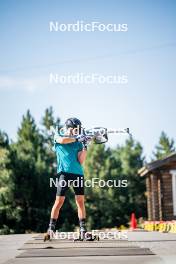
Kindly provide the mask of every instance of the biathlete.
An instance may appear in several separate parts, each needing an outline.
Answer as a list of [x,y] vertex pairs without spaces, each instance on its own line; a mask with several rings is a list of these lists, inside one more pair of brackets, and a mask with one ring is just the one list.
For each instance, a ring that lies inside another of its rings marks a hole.
[[[51,215],[48,229],[45,235],[44,239],[45,241],[50,239],[55,231],[56,227],[56,223],[59,216],[60,210],[64,202],[66,193],[69,187],[69,182],[73,182],[76,179],[79,183],[77,187],[73,186],[78,213],[79,222],[80,230],[80,240],[84,240],[86,232],[86,215],[84,193],[84,175],[82,165],[86,158],[87,147],[86,142],[86,136],[78,133],[77,132],[81,130],[82,126],[81,121],[76,118],[70,118],[65,121],[66,134],[58,134],[55,138],[55,144],[54,146],[56,154],[57,160],[57,167],[58,181],[56,197],[54,204],[51,211]],[[74,131],[76,131],[76,137]]]

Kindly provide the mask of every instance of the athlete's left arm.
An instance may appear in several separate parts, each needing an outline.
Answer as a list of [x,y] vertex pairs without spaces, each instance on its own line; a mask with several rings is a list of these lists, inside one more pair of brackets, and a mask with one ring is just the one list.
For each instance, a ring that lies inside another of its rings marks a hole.
[[87,152],[84,148],[83,150],[78,152],[78,161],[81,163],[79,164],[83,164],[84,160],[85,162]]

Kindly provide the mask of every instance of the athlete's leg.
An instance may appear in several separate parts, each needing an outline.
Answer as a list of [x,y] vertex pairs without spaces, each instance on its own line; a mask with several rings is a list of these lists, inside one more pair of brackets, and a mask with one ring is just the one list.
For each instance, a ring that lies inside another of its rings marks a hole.
[[86,217],[85,203],[84,192],[84,179],[83,175],[76,175],[76,177],[73,173],[72,178],[75,179],[73,180],[78,179],[79,185],[74,187],[74,184],[73,186],[75,194],[75,198],[78,211],[78,215],[80,228],[80,238],[83,240],[86,232],[86,225],[85,221]]
[[81,219],[85,219],[86,217],[85,202],[84,195],[75,195],[75,198],[78,210],[78,218]]
[[56,198],[53,206],[51,212],[51,216],[49,225],[48,232],[51,231],[49,230],[55,231],[56,225],[60,210],[64,202],[65,198],[65,196],[56,196]]
[[83,239],[85,238],[86,230],[87,232],[86,225],[86,217],[85,202],[84,195],[75,195],[75,198],[78,210],[78,214],[80,229],[80,239],[84,240]]
[[64,174],[62,173],[58,175],[59,181],[58,181],[56,197],[54,204],[51,211],[51,216],[48,231],[53,230],[51,231],[55,231],[56,223],[59,216],[59,213],[62,206],[64,202],[65,198],[65,194],[68,188],[67,180],[67,176]]
[[65,196],[56,196],[56,198],[53,206],[51,212],[51,218],[56,219],[58,218],[60,210],[64,202],[65,198]]

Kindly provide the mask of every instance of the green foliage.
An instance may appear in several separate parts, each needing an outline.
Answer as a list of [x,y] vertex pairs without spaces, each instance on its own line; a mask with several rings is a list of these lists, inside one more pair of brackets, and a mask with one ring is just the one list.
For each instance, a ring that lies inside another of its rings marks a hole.
[[[55,125],[60,126],[60,119],[58,118],[54,119],[53,110],[51,107],[46,110],[41,122],[42,126],[40,130],[38,129],[34,119],[29,111],[23,116],[22,121],[17,134],[17,141],[9,145],[9,141],[7,136],[4,132],[0,132],[0,234],[14,233],[21,233],[35,231],[40,232],[44,232],[48,226],[48,222],[50,217],[50,213],[55,197],[56,189],[49,186],[50,178],[56,178],[56,159],[55,154],[52,149],[52,144],[53,144],[51,136],[48,132],[50,126]],[[77,218],[75,208],[72,203],[73,199],[73,193],[69,191],[67,199],[68,199],[63,208],[60,220],[60,226],[62,226],[62,230],[72,230],[77,222]],[[70,213],[75,216],[70,218]]]
[[128,183],[128,188],[126,188],[127,195],[127,199],[126,202],[128,205],[126,209],[127,215],[129,220],[129,216],[132,212],[136,212],[137,217],[145,216],[146,206],[146,198],[144,197],[145,189],[145,185],[144,178],[139,177],[138,172],[138,170],[142,167],[144,162],[144,158],[142,154],[143,149],[139,142],[135,142],[133,139],[129,139],[128,141],[127,139],[125,146],[120,147],[117,151],[120,157],[121,162],[122,166],[122,173],[123,177],[127,179]]
[[60,126],[60,118],[58,117],[57,116],[56,121],[54,117],[54,112],[52,107],[50,107],[45,110],[45,114],[42,120],[42,125],[48,130],[51,128],[49,127],[55,125]]
[[9,144],[9,142],[8,135],[4,132],[0,131],[0,147],[3,148],[7,148]]
[[0,234],[6,234],[10,232],[10,230],[7,225],[9,225],[13,217],[10,213],[12,208],[12,203],[13,201],[12,196],[13,182],[11,178],[11,171],[9,168],[10,159],[9,158],[9,150],[8,139],[5,133],[1,132],[0,133]]
[[163,131],[162,130],[159,140],[158,145],[156,145],[155,150],[153,154],[154,154],[154,159],[160,159],[170,154],[175,151],[174,142],[174,140],[173,139],[169,139],[169,138],[165,132]]
[[[0,131],[0,234],[15,233],[20,233],[33,231],[42,232],[46,230],[50,216],[50,212],[55,198],[56,189],[49,186],[50,178],[56,178],[56,159],[55,154],[52,150],[53,141],[48,131],[51,126],[56,125],[60,126],[60,119],[54,117],[52,106],[46,110],[42,119],[40,129],[36,124],[29,110],[23,117],[17,133],[17,142],[10,142],[6,133]],[[138,169],[142,167],[144,162],[143,152],[141,144],[130,138],[124,145],[113,148],[106,148],[105,144],[99,145],[92,144],[88,150],[87,159],[84,166],[85,172],[85,179],[90,181],[93,177],[106,182],[110,179],[116,183],[116,187],[111,188],[107,186],[100,188],[96,183],[94,188],[85,188],[86,198],[87,220],[89,228],[98,228],[120,226],[122,225],[127,226],[132,212],[136,213],[137,217],[145,217],[146,211],[145,185],[144,180],[137,173]],[[69,190],[59,218],[59,226],[61,230],[72,231],[78,223],[77,213],[73,191]],[[168,138],[164,132],[161,135],[159,143],[156,148],[155,157],[160,157],[174,150],[174,142]],[[123,187],[124,180],[128,183],[128,187]]]
[[18,211],[18,222],[17,220],[14,227],[17,232],[24,232],[27,230],[32,230],[36,228],[37,231],[40,230],[40,217],[45,217],[44,209],[46,208],[45,204],[48,200],[44,194],[48,185],[47,182],[47,168],[43,157],[45,157],[45,150],[43,147],[43,139],[38,130],[34,120],[31,115],[29,111],[27,111],[27,115],[23,116],[22,122],[17,134],[18,138],[16,143],[12,144],[11,149],[11,169],[13,172],[12,176],[14,184],[13,194],[16,207]]
[[[125,145],[121,147],[117,147],[116,149],[105,149],[105,145],[92,145],[89,150],[85,165],[85,178],[88,179],[97,178],[104,181],[111,180],[116,181],[116,186],[112,188],[107,186],[103,188],[98,186],[95,188],[86,188],[86,194],[88,217],[88,223],[90,228],[98,228],[119,226],[122,224],[126,225],[130,219],[130,215],[132,212],[136,212],[138,216],[145,215],[146,204],[144,194],[145,188],[145,184],[141,178],[137,174],[138,169],[143,165],[142,148],[140,144],[131,139],[126,141]],[[124,181],[128,181],[128,186],[124,188]]]

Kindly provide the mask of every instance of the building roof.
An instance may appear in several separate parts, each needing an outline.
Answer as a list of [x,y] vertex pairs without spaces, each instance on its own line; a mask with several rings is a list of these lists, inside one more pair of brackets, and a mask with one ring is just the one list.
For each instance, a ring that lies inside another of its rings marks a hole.
[[170,165],[174,162],[176,162],[176,153],[174,152],[169,155],[164,157],[165,158],[159,159],[157,160],[147,164],[141,168],[138,172],[139,175],[141,176],[145,176],[149,173],[161,167],[165,166]]

